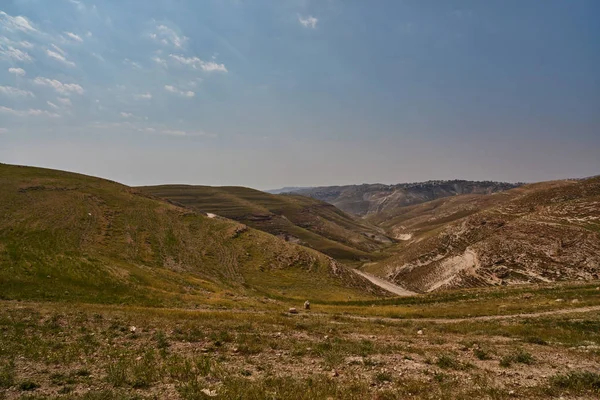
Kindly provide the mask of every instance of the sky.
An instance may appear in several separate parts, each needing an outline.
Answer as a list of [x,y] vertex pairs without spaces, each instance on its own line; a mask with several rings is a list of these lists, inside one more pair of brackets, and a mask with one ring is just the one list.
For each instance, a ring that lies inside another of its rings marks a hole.
[[99,176],[131,185],[174,183],[247,186],[264,189],[292,186],[412,182],[433,179],[464,179],[526,182],[600,175],[600,2],[596,0],[491,0],[487,1],[423,0],[0,0],[0,162],[54,168]]

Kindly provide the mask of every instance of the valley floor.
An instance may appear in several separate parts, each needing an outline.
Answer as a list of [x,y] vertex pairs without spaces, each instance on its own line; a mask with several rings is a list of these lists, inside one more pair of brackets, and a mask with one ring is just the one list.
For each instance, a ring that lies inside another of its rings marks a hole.
[[449,292],[435,295],[352,303],[313,304],[312,309],[295,315],[286,313],[287,307],[300,305],[280,300],[265,299],[263,309],[240,304],[239,308],[206,310],[150,308],[102,305],[0,301],[0,399],[405,399],[544,399],[548,398],[585,399],[597,398],[600,393],[600,293],[596,284]]

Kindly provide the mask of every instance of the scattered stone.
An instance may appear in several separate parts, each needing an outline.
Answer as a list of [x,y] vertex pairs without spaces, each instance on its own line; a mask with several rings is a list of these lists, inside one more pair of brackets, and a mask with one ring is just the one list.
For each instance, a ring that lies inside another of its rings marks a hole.
[[327,336],[326,334],[324,337],[324,340],[328,340],[329,338],[328,334]]
[[565,300],[560,298],[555,300],[557,302],[562,302]]
[[238,353],[239,352],[239,348],[235,347],[235,349],[234,347],[232,351],[235,353]]
[[135,326],[131,326],[130,325],[129,330],[131,333],[135,333],[137,329]]
[[339,375],[338,371],[334,369],[332,372],[332,377],[338,377]]
[[575,304],[573,303],[578,303],[579,301],[579,299],[574,299],[570,302],[572,303]]
[[419,335],[423,335],[423,330],[418,330],[417,333]]
[[202,393],[210,397],[214,397],[218,395],[217,394],[216,390],[211,390],[207,388],[201,390]]
[[307,299],[304,304],[304,309],[306,310],[310,310],[310,303]]
[[298,314],[298,312],[296,308],[292,307],[290,308],[289,308],[288,312],[291,314]]
[[513,390],[511,390],[507,393],[511,396],[515,395],[515,391]]

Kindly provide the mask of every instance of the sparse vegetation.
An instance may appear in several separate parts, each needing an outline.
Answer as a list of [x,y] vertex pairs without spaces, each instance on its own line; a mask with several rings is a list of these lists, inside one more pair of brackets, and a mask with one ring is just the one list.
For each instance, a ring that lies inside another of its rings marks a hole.
[[600,395],[600,374],[588,371],[576,371],[557,375],[550,378],[550,384],[552,389],[556,389],[560,391],[565,391],[574,394],[585,394],[587,393]]
[[[600,327],[598,282],[560,283],[466,289],[401,298],[386,297],[338,263],[310,249],[288,243],[230,220],[204,217],[186,209],[150,198],[111,182],[56,171],[0,166],[0,396],[1,400],[30,399],[92,400],[173,398],[192,399],[396,399],[473,398],[506,399],[514,397],[544,399],[555,395],[594,396],[598,393]],[[301,309],[306,298],[311,301],[311,311]],[[579,365],[583,371],[575,372],[566,365]],[[291,306],[298,309],[296,315],[286,312]]]
[[500,361],[500,366],[505,367],[510,367],[514,363],[518,363],[530,365],[534,362],[533,356],[529,353],[521,349],[515,351],[502,357]]

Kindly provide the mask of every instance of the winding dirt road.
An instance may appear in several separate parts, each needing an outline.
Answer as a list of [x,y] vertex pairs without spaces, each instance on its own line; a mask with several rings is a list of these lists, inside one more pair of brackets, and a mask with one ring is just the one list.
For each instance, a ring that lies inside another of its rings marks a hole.
[[417,294],[392,283],[388,281],[365,272],[356,269],[352,269],[355,273],[365,278],[375,285],[380,287],[383,289],[395,294],[399,296],[413,296]]

